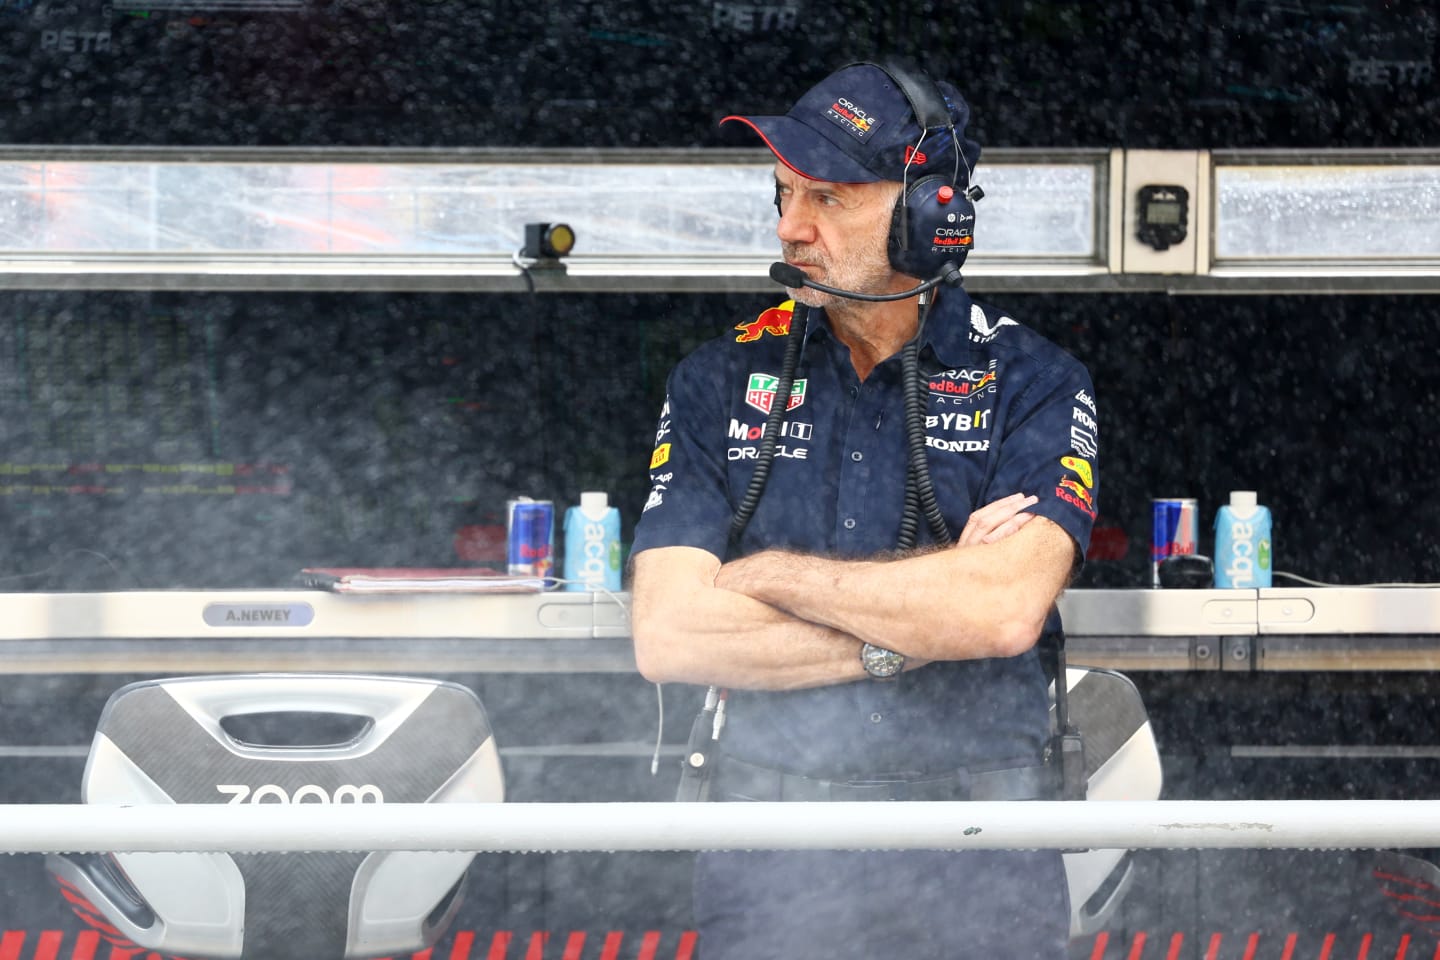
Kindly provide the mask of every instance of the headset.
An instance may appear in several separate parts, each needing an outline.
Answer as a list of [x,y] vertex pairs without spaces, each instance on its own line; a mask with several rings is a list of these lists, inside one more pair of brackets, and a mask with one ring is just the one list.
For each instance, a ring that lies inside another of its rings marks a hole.
[[[965,160],[960,138],[952,120],[949,100],[927,73],[892,58],[882,62],[856,61],[849,65],[870,65],[884,72],[903,94],[921,130],[920,139],[907,150],[901,175],[902,189],[892,212],[887,248],[889,261],[895,271],[922,279],[946,276],[946,282],[952,283],[974,242],[975,203],[985,195],[980,186],[970,184],[973,172]],[[954,170],[949,177],[932,173],[910,182],[910,167],[925,162],[923,147],[927,138],[939,129],[948,137],[955,152]],[[778,215],[783,213],[778,187],[774,201]],[[827,287],[797,283],[786,283],[788,287],[806,285],[832,293]],[[908,297],[922,291],[916,289],[902,295]]]
[[[983,197],[983,190],[970,184],[972,171],[966,162],[947,97],[927,73],[895,59],[881,62],[860,61],[882,70],[903,93],[921,130],[920,138],[907,152],[901,176],[902,192],[893,211],[888,248],[890,264],[900,273],[924,279],[940,274],[949,265],[959,268],[973,245],[976,201]],[[910,182],[911,166],[924,162],[923,148],[927,139],[935,132],[948,137],[956,154],[952,175],[930,174]]]

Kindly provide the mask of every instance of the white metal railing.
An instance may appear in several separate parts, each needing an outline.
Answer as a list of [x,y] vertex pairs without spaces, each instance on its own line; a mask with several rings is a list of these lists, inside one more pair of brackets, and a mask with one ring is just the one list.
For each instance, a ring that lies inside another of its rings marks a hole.
[[715,849],[1180,849],[1219,848],[1370,849],[1440,846],[1440,801],[1285,801],[888,802],[883,838],[874,831],[874,803],[527,803],[441,804],[163,805],[127,806],[29,804],[0,806],[0,853],[74,851],[149,852],[206,851],[669,851]]

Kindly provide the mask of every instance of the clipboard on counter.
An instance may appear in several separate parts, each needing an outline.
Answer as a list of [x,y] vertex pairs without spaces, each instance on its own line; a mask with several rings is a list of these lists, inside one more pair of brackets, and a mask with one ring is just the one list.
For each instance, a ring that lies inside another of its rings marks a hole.
[[482,593],[534,593],[547,589],[544,577],[506,575],[487,568],[375,568],[321,567],[302,569],[296,576],[297,583],[305,587],[347,594]]

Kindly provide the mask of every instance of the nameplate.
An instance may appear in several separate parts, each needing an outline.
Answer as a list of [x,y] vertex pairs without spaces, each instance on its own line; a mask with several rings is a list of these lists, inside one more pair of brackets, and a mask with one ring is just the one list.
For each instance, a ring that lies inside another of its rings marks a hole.
[[315,617],[313,607],[307,603],[210,603],[204,608],[203,617],[206,624],[213,627],[302,627],[310,625]]

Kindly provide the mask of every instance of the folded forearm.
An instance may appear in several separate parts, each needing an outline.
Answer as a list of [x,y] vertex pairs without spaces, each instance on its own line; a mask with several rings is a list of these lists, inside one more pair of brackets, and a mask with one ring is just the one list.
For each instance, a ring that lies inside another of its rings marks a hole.
[[729,590],[701,586],[677,596],[636,595],[632,627],[635,639],[637,663],[643,675],[654,681],[684,682],[748,689],[793,689],[825,685],[859,679],[864,675],[859,662],[860,641],[832,627],[806,621],[755,599]]
[[954,548],[885,561],[849,561],[768,551],[722,566],[717,584],[734,588],[800,619],[828,626],[858,638],[912,656],[932,660],[1009,656],[1025,650],[1034,640],[1053,595],[1026,597],[1029,587],[1003,572],[1004,564],[991,565],[989,555],[1008,549],[997,544],[965,548],[967,557]]

